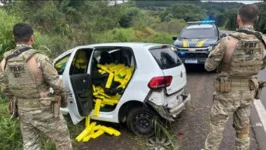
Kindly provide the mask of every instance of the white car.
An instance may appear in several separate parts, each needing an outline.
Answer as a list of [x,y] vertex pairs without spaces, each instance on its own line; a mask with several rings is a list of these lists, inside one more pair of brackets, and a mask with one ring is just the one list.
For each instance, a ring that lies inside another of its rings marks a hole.
[[[190,100],[190,94],[187,94],[184,89],[187,83],[186,71],[184,65],[171,45],[148,43],[104,43],[102,44],[98,44],[82,46],[79,46],[65,52],[56,58],[53,63],[57,70],[63,82],[68,94],[68,107],[65,109],[60,108],[62,113],[69,113],[74,124],[78,123],[87,116],[90,115],[91,119],[96,120],[117,123],[127,122],[128,128],[135,134],[142,136],[151,136],[154,132],[152,120],[155,115],[170,121],[174,121],[174,118],[188,105],[186,105]],[[125,65],[133,68],[133,74],[121,96],[120,100],[115,106],[110,109],[105,109],[100,111],[98,116],[95,116],[93,111],[94,105],[92,88],[92,84],[97,81],[101,81],[97,76],[97,64],[107,63],[109,58],[112,59],[112,63],[124,64]],[[73,69],[74,64],[78,55],[86,59],[88,63],[83,66],[83,71]],[[108,57],[103,57],[103,53],[108,54]],[[87,96],[80,96],[85,94],[87,92]],[[57,66],[61,63],[61,67]]]

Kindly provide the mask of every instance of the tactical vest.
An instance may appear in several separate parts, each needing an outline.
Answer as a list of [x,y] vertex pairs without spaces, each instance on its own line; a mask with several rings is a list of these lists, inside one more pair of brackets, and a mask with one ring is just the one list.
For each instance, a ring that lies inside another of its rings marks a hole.
[[26,62],[35,54],[38,52],[36,51],[31,49],[25,51],[21,53],[17,53],[17,56],[13,54],[7,56],[6,60],[7,60],[5,68],[5,71],[7,76],[8,82],[8,86],[11,92],[18,100],[18,107],[22,106],[23,108],[24,104],[27,108],[35,107],[35,108],[39,106],[39,102],[40,94],[39,87],[40,85],[36,81],[34,76],[28,66]]
[[230,68],[229,72],[230,76],[236,76],[245,77],[255,75],[259,72],[262,67],[263,63],[264,46],[262,42],[254,35],[250,34],[236,33],[232,33],[234,34],[229,34],[233,37],[238,39],[239,41],[233,54],[231,60]]

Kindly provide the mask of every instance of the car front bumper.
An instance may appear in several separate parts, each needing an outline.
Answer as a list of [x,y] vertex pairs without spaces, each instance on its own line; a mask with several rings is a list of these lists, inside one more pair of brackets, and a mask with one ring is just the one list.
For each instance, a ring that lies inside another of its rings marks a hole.
[[[184,64],[204,64],[207,58],[180,58]],[[192,60],[194,61],[189,61]]]

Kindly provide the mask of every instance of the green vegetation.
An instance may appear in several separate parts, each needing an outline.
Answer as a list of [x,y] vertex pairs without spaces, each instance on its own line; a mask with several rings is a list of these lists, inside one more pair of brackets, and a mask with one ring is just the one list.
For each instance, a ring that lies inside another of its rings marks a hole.
[[[173,0],[169,1],[155,0],[133,0],[124,4],[109,6],[107,0],[100,1],[90,0],[78,0],[38,1],[26,0],[21,1],[16,1],[12,3],[7,3],[4,7],[0,7],[0,58],[5,51],[12,49],[15,45],[12,35],[12,28],[15,23],[22,22],[30,23],[34,27],[35,33],[35,48],[47,54],[52,58],[56,57],[61,53],[75,46],[87,44],[109,42],[147,42],[173,44],[172,36],[177,36],[183,27],[187,25],[186,21],[196,21],[206,19],[214,19],[217,25],[222,29],[234,30],[236,27],[236,15],[237,9],[243,4],[237,3],[201,3],[199,0]],[[1,95],[0,104],[0,138],[1,136],[0,145],[1,149],[11,150],[21,148],[22,144],[18,121],[10,121],[7,111],[7,100]],[[256,29],[266,34],[266,3],[258,4],[261,12],[260,18],[256,25]],[[75,126],[69,123],[69,126],[72,138],[81,132],[83,124]],[[44,149],[54,149],[54,144],[51,144],[51,141],[43,140]],[[67,116],[68,122],[71,122]],[[7,2],[11,0],[5,0]]]

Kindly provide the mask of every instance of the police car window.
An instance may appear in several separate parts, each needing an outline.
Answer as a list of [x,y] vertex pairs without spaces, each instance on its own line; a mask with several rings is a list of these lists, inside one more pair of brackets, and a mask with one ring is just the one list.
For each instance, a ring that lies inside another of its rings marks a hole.
[[150,51],[153,56],[160,67],[162,69],[169,69],[175,67],[176,67],[182,64],[181,60],[180,59],[177,54],[178,53],[176,53],[169,48],[164,48],[166,49],[151,49]]
[[180,38],[185,38],[189,39],[194,38],[213,38],[217,36],[215,30],[216,29],[210,28],[203,28],[199,29],[199,28],[197,29],[187,29],[183,30],[180,36]]
[[61,75],[62,75],[66,66],[67,61],[69,60],[70,54],[67,55],[57,61],[54,66],[55,66],[55,68],[60,76]]

